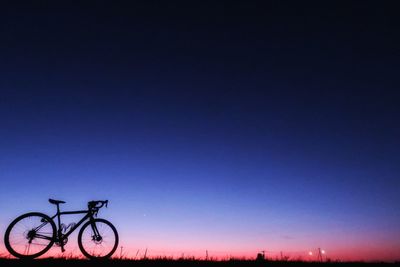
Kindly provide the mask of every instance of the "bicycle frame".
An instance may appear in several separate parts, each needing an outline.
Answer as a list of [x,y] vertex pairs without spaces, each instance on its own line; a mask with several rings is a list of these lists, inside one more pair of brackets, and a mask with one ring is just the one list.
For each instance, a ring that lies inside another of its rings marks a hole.
[[[51,219],[53,219],[57,217],[57,239],[60,240],[66,238],[73,232],[84,222],[89,219],[90,220],[94,219],[93,218],[93,213],[89,210],[82,210],[78,211],[70,211],[62,212],[58,211]],[[60,231],[62,231],[61,226],[61,215],[71,215],[74,214],[86,214],[81,220],[72,227],[65,233],[64,234]],[[96,232],[94,233],[97,234],[97,229],[95,229],[95,225],[92,225],[94,229],[92,229]]]
[[[61,241],[66,238],[73,232],[83,223],[87,220],[93,220],[93,216],[95,212],[89,209],[90,210],[85,210],[71,211],[61,212],[57,206],[57,212],[51,219],[54,221],[55,218],[57,218],[57,228],[55,242],[60,241]],[[61,215],[71,215],[74,214],[86,214],[83,218],[64,234],[60,231],[62,231],[61,224]],[[39,235],[41,234],[37,234],[34,236],[49,240],[53,240],[53,238],[48,238],[50,237]],[[95,224],[92,224],[93,229],[94,233],[97,237],[98,231]],[[35,229],[36,231],[40,229],[48,223],[44,221],[44,223],[40,225]]]

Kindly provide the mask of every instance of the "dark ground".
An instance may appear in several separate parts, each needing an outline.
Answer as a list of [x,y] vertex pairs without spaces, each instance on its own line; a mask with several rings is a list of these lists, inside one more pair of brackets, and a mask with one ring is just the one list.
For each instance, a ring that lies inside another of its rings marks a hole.
[[61,267],[65,266],[72,267],[87,267],[92,266],[101,267],[105,266],[120,267],[136,266],[141,267],[149,267],[153,266],[164,267],[176,266],[181,267],[197,266],[218,267],[235,267],[239,266],[252,267],[264,266],[285,267],[307,267],[328,266],[326,267],[337,266],[345,267],[352,266],[361,266],[365,267],[380,266],[399,266],[399,263],[374,263],[352,262],[331,262],[327,263],[309,262],[299,262],[291,261],[287,262],[273,261],[262,261],[260,262],[247,260],[243,261],[239,260],[221,261],[210,261],[188,260],[108,260],[104,261],[61,259],[50,259],[28,260],[0,259],[0,267],[23,267],[27,266],[42,267]]

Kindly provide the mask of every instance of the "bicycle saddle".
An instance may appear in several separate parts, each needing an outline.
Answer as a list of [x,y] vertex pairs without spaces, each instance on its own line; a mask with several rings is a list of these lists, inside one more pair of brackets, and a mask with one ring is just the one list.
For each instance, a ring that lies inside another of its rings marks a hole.
[[66,203],[65,201],[50,199],[49,198],[49,202],[52,204],[56,204],[55,205]]

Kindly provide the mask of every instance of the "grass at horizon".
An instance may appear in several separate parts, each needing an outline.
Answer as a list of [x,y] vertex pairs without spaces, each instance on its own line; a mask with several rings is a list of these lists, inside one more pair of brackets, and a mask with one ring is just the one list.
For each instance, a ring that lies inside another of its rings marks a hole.
[[0,266],[3,267],[65,267],[89,267],[93,266],[100,267],[126,267],[130,266],[145,267],[169,267],[173,266],[184,267],[203,267],[259,267],[306,267],[329,266],[339,266],[343,267],[352,266],[397,266],[400,262],[395,262],[391,263],[387,262],[324,262],[290,261],[267,260],[263,261],[237,259],[219,260],[210,260],[186,258],[182,259],[164,258],[142,259],[125,259],[115,258],[108,260],[90,260],[78,258],[44,258],[32,260],[23,260],[8,258],[0,258]]

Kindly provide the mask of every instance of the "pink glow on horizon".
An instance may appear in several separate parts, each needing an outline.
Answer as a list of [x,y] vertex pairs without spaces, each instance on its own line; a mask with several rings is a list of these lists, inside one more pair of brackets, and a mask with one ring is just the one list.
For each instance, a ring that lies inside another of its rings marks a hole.
[[[292,238],[285,237],[261,236],[237,232],[236,235],[231,233],[201,233],[194,230],[189,232],[181,231],[179,234],[175,232],[142,231],[131,229],[130,227],[117,225],[120,235],[120,244],[114,256],[119,257],[122,249],[122,255],[128,258],[143,258],[147,247],[147,257],[193,257],[205,260],[207,250],[209,259],[223,260],[231,257],[240,258],[254,259],[259,252],[264,250],[267,258],[272,259],[280,259],[281,252],[292,260],[299,259],[307,261],[317,260],[318,248],[325,250],[324,259],[347,261],[400,261],[400,239],[392,240],[381,238],[373,233],[363,233],[362,237],[343,232],[339,233],[316,234],[311,236],[298,234]],[[54,257],[69,256],[83,257],[77,245],[76,234],[72,234],[66,247],[66,252],[62,254],[59,247],[54,246],[44,257],[56,256]],[[4,231],[0,231],[0,256],[8,255],[3,242]],[[309,255],[310,250],[313,255]]]
[[[120,245],[114,255],[114,257],[121,257],[121,245],[122,247],[122,256],[131,259],[140,259],[144,257],[145,253],[147,258],[165,257],[171,257],[175,259],[182,257],[193,257],[197,259],[205,259],[207,250],[209,259],[218,260],[225,260],[232,257],[236,258],[255,259],[258,252],[265,250],[266,257],[269,259],[280,259],[282,251],[283,256],[288,256],[290,260],[316,261],[318,253],[317,247],[306,249],[301,249],[289,251],[282,248],[280,249],[271,245],[264,248],[244,249],[240,249],[239,246],[233,246],[229,248],[225,246],[209,246],[200,249],[198,246],[189,247],[185,249],[178,248],[178,245],[165,246],[164,244],[153,242],[149,242],[147,247],[134,244],[125,243]],[[390,262],[400,260],[400,247],[385,247],[374,244],[361,246],[329,247],[322,248],[327,252],[323,256],[324,260],[327,259],[345,261],[386,261]],[[61,253],[60,248],[55,246],[41,258],[50,257],[56,257],[71,256],[80,258],[84,258],[74,241],[73,241],[66,246],[66,253]],[[0,244],[0,255],[3,257],[8,255],[3,243]],[[308,254],[312,251],[312,255]]]

